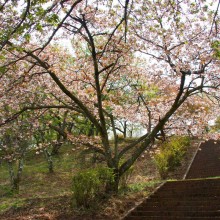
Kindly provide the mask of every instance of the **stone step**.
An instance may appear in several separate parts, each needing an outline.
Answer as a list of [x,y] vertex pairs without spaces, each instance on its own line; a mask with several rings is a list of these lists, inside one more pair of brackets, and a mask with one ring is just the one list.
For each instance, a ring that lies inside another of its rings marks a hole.
[[145,217],[150,216],[172,216],[170,217],[174,216],[185,217],[185,216],[190,217],[220,217],[220,211],[199,211],[201,212],[193,211],[172,211],[168,210],[170,211],[136,211],[131,214],[131,216],[141,216]]
[[199,219],[204,220],[202,219],[207,220],[220,219],[220,217],[212,217],[214,216],[210,217],[185,217],[177,216],[173,217],[169,216],[146,216],[148,217],[140,216],[128,216],[123,219],[125,220],[191,220],[195,219],[196,220],[201,220]]
[[157,192],[156,193],[156,194],[160,193],[162,195],[168,194],[183,195],[183,193],[188,195],[189,194],[201,194],[212,193],[210,192],[217,194],[219,194],[220,196],[220,187],[206,188],[199,187],[197,188],[183,188],[177,189],[179,188],[167,189],[162,189]]
[[219,178],[215,178],[199,179],[191,179],[176,181],[169,181],[164,184],[164,185],[168,186],[169,185],[173,185],[174,182],[175,184],[176,185],[187,185],[187,184],[191,185],[198,184],[198,183],[202,185],[211,184],[215,184],[220,183],[220,176]]
[[168,203],[171,199],[174,200],[179,201],[177,200],[188,201],[195,201],[193,202],[200,201],[213,201],[217,202],[218,200],[220,203],[220,196],[211,196],[195,197],[186,197],[188,196],[176,197],[171,196],[169,197],[161,196],[158,194],[159,195],[154,195],[150,196],[148,200],[150,199],[152,201],[156,200],[157,202],[157,200],[162,201],[168,201]]
[[153,205],[147,204],[149,205],[144,205],[137,207],[136,211],[158,211],[158,210],[162,211],[166,211],[168,209],[175,209],[177,211],[216,211],[220,210],[220,203],[219,205],[215,205],[211,206],[209,205],[203,206],[205,205],[199,205],[189,206],[188,204],[184,205],[179,205],[173,206],[172,204],[170,205],[163,205],[159,204],[157,205]]
[[167,193],[165,192],[157,193],[151,196],[151,198],[157,197],[162,198],[160,197],[169,198],[173,197],[180,198],[189,198],[193,197],[197,198],[210,197],[218,197],[219,199],[220,195],[220,192],[218,191],[209,191],[203,192],[199,191],[195,192],[188,191],[184,192],[184,194],[183,194],[176,192],[167,192]]
[[178,199],[166,200],[146,199],[141,205],[145,206],[146,205],[154,206],[158,205],[171,207],[169,206],[175,206],[175,207],[180,205],[187,206],[185,205],[192,206],[219,206],[220,204],[219,200],[218,199],[214,200],[214,199],[210,201],[208,200],[202,200],[204,201],[199,200],[195,201],[196,200],[182,200],[182,201]]

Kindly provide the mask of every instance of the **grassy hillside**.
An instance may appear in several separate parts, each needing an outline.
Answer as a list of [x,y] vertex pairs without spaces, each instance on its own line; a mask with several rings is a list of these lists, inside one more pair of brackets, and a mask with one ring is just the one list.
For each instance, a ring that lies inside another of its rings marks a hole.
[[[91,219],[91,215],[95,215],[97,219],[117,219],[149,193],[162,182],[156,169],[152,156],[155,151],[146,151],[135,165],[135,167],[130,177],[128,188],[120,191],[119,195],[113,197],[106,200],[95,209],[87,210],[79,210],[73,205],[71,187],[72,177],[83,168],[90,166],[89,158],[80,158],[76,151],[72,151],[71,146],[65,146],[61,151],[60,155],[54,158],[54,168],[55,172],[52,174],[48,173],[47,163],[43,154],[37,155],[33,153],[28,154],[25,163],[21,181],[19,194],[14,194],[10,193],[9,175],[6,164],[0,164],[0,219],[67,219],[74,216],[78,219]],[[195,146],[189,149],[188,160],[195,149]],[[185,167],[187,163],[183,162]],[[172,173],[169,177],[172,178]],[[181,170],[186,168],[179,168]]]

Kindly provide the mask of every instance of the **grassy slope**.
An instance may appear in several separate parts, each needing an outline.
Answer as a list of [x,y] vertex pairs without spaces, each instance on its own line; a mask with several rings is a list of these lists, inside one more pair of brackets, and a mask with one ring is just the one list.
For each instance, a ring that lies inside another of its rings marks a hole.
[[[15,195],[10,194],[9,179],[8,171],[5,164],[0,165],[0,219],[12,219],[19,219],[23,216],[32,217],[29,219],[38,219],[36,218],[42,219],[48,215],[48,219],[56,219],[55,216],[68,215],[78,215],[79,211],[70,206],[71,202],[71,180],[75,172],[79,170],[81,166],[85,162],[81,162],[76,157],[76,153],[67,147],[63,149],[59,158],[54,158],[54,166],[55,174],[48,174],[47,164],[43,155],[34,156],[30,154],[27,160],[26,158],[22,179],[20,186],[20,190],[19,194]],[[159,180],[146,181],[148,176],[144,174],[142,175],[138,174],[137,170],[135,169],[134,177],[127,192],[121,192],[119,196],[109,200],[106,204],[106,206],[102,206],[100,218],[108,212],[112,217],[114,209],[119,209],[117,215],[122,214],[128,207],[133,205],[136,200],[140,199],[151,191],[158,184]],[[142,162],[139,163],[141,168],[150,165],[148,160],[144,166]],[[92,214],[89,212],[84,214],[84,218]],[[113,206],[111,211],[108,206]],[[142,191],[145,187],[146,191]],[[124,199],[126,202],[122,203]],[[126,203],[130,203],[127,206]]]
[[96,216],[97,219],[117,219],[149,193],[157,186],[161,183],[150,153],[146,152],[139,160],[136,164],[130,182],[129,188],[127,191],[123,191],[116,197],[111,198],[111,199],[97,209],[89,212],[78,210],[71,206],[71,180],[75,172],[79,170],[81,165],[85,163],[76,158],[76,153],[72,151],[69,147],[65,147],[62,151],[60,157],[54,159],[54,174],[49,174],[46,161],[42,155],[34,156],[29,154],[29,159],[26,159],[21,184],[19,195],[10,195],[9,190],[9,179],[7,167],[0,164],[0,219],[8,219],[6,220],[15,219],[67,219],[76,215],[76,219],[91,219],[91,213]]
[[[24,205],[26,201],[26,198],[30,199],[43,198],[47,198],[55,196],[62,196],[70,194],[70,186],[74,168],[73,167],[74,158],[68,155],[63,154],[61,159],[55,159],[54,163],[55,167],[55,174],[48,174],[47,164],[44,158],[39,156],[36,160],[32,159],[25,162],[24,171],[22,176],[22,180],[20,186],[20,191],[18,195],[10,195],[9,190],[9,179],[7,167],[3,165],[0,168],[0,174],[1,172],[0,181],[0,213],[4,212],[7,208],[12,207],[18,207]],[[2,195],[7,194],[4,196]]]

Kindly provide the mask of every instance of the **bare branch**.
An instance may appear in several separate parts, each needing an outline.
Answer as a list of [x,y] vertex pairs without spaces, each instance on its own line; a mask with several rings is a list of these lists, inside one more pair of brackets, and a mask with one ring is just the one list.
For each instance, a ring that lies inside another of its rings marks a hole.
[[[220,0],[218,2],[217,9],[216,10],[213,18],[211,27],[209,35],[210,36],[212,32],[214,24],[215,24],[217,15],[218,13],[219,8],[220,4]],[[217,34],[217,29],[216,31],[216,36]]]

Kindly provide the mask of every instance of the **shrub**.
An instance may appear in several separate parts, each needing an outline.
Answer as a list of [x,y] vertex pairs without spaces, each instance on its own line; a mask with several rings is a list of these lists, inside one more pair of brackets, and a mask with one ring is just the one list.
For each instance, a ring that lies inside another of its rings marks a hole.
[[187,146],[189,146],[190,142],[190,141],[189,137],[184,137],[172,136],[172,137],[167,140],[169,141],[167,141],[162,144],[160,153],[158,153],[155,157],[155,162],[161,176],[161,178],[165,179],[167,176],[169,171],[171,171],[181,164],[181,161],[186,152]]
[[73,182],[72,186],[73,196],[77,207],[82,207],[88,209],[88,208],[92,208],[98,201],[105,192],[106,185],[113,181],[114,176],[112,170],[106,167],[102,167],[100,166],[98,167],[85,170],[84,170],[80,172],[73,177]]
[[165,179],[167,176],[169,168],[168,160],[169,156],[169,152],[167,151],[165,152],[161,152],[155,156],[155,162],[160,175],[162,179]]

